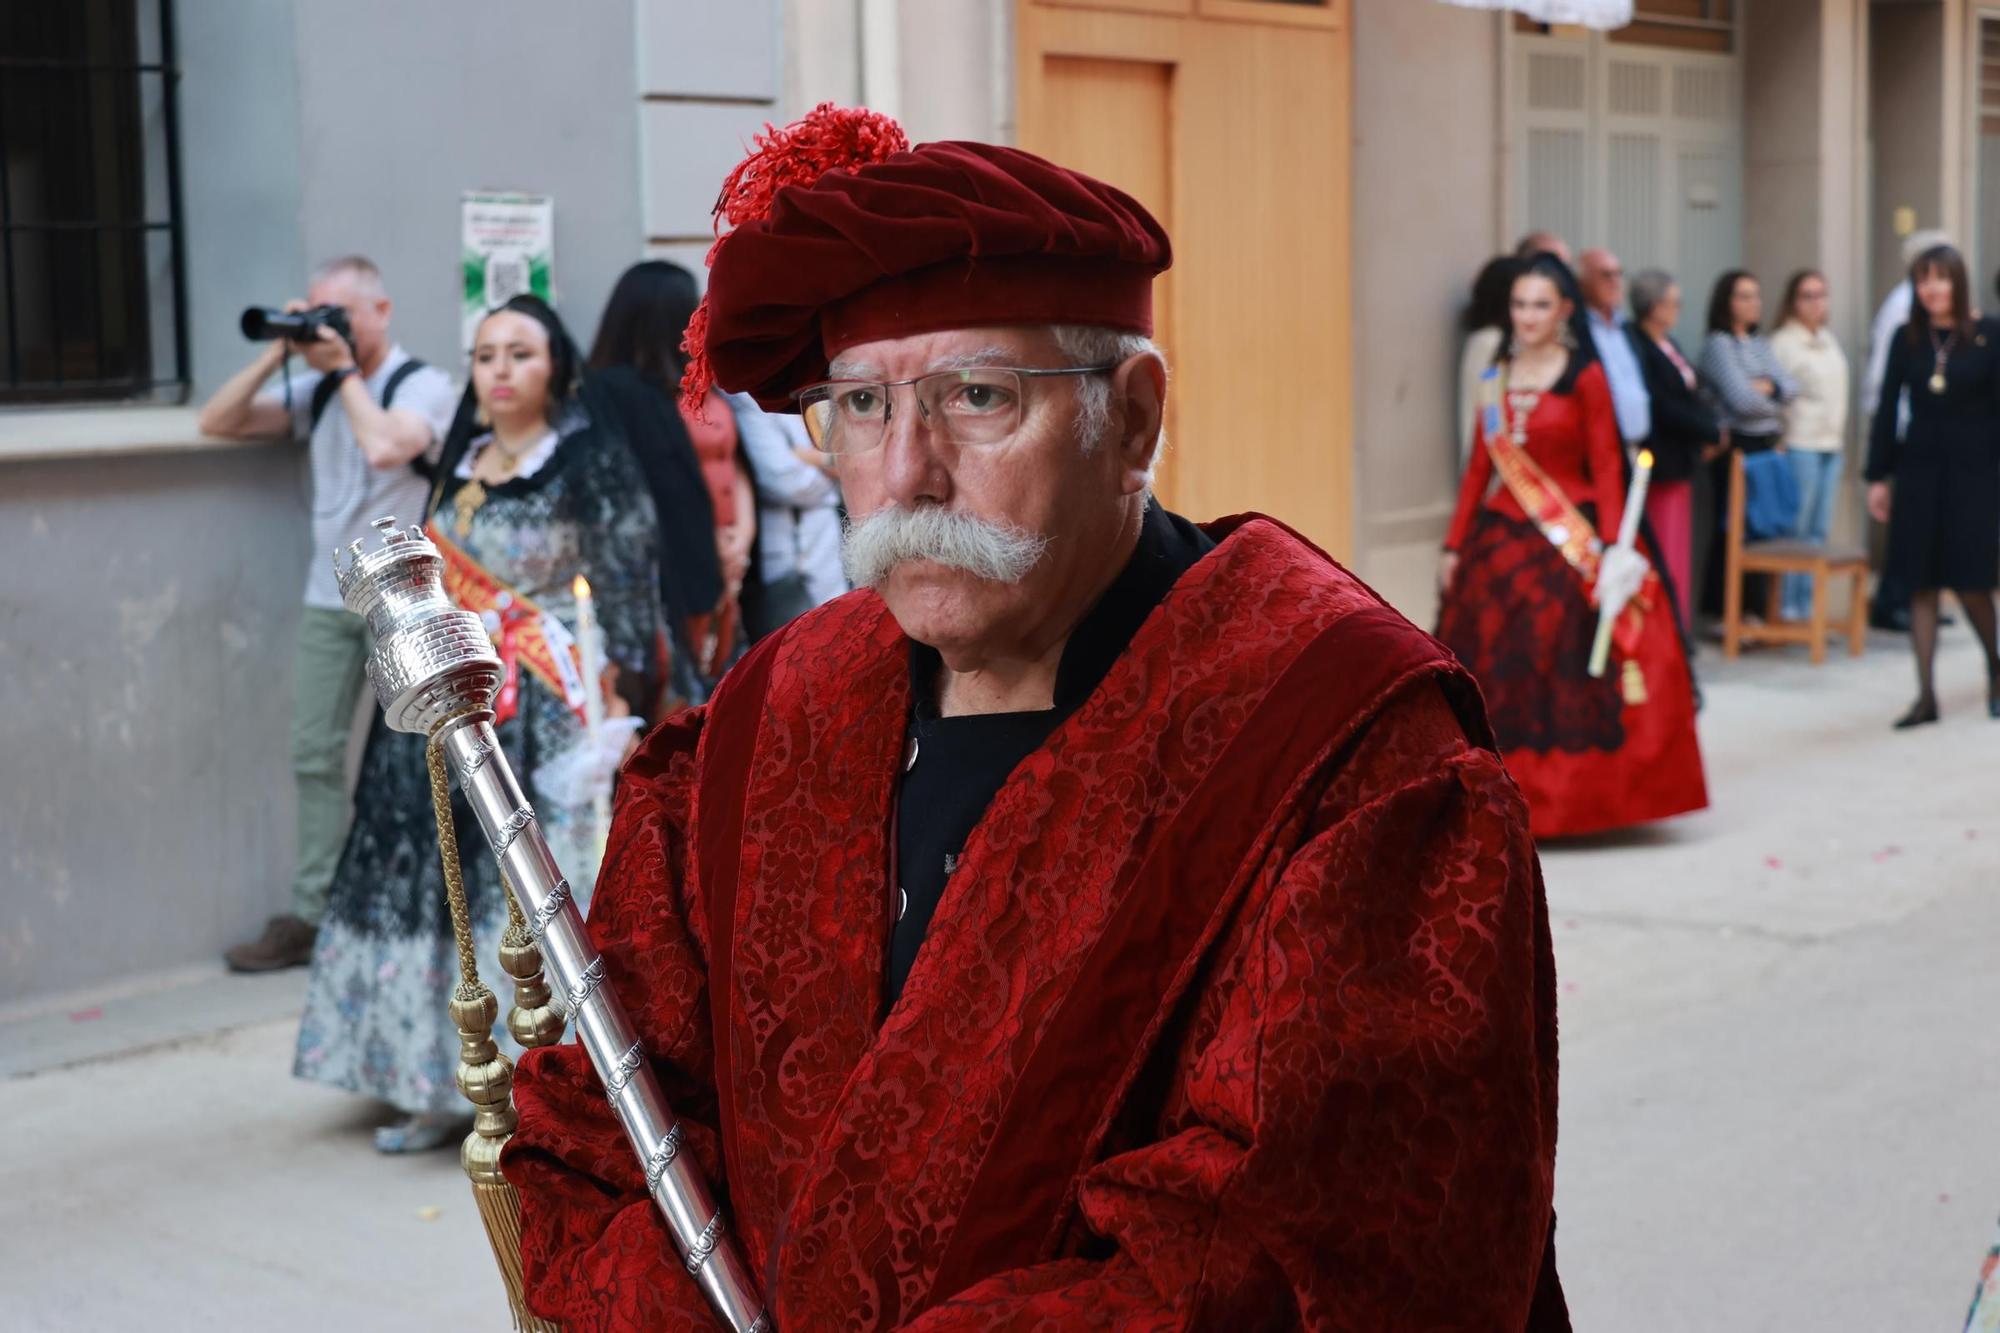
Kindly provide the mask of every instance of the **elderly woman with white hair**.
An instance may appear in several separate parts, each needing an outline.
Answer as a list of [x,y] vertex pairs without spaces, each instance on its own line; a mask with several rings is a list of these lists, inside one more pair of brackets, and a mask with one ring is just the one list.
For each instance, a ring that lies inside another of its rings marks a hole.
[[1650,268],[1633,277],[1629,298],[1634,320],[1629,330],[1652,405],[1651,433],[1643,445],[1653,453],[1654,465],[1645,508],[1685,630],[1691,629],[1694,478],[1700,464],[1720,451],[1727,436],[1715,414],[1700,396],[1696,371],[1672,334],[1682,310],[1681,288],[1669,273]]

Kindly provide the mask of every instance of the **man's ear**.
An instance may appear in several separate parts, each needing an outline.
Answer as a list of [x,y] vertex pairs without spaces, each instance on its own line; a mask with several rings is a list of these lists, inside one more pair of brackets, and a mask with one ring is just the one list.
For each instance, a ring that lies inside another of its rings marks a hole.
[[1109,446],[1117,452],[1123,494],[1139,494],[1148,487],[1162,438],[1167,375],[1165,363],[1157,353],[1149,351],[1135,354],[1111,372],[1113,420],[1116,424]]

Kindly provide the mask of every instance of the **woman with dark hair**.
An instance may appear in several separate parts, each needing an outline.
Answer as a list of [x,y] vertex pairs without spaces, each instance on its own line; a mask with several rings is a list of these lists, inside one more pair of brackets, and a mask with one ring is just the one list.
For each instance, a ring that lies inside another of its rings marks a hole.
[[[1637,552],[1615,547],[1624,505],[1624,460],[1608,383],[1576,318],[1582,306],[1570,270],[1551,255],[1531,260],[1513,282],[1501,357],[1483,378],[1475,448],[1441,558],[1439,636],[1478,679],[1506,765],[1526,797],[1536,837],[1584,834],[1677,815],[1706,806],[1706,792],[1694,722],[1692,684],[1668,597]],[[1601,676],[1589,674],[1600,589],[1622,584],[1639,588],[1615,622],[1613,660]]]
[[1460,359],[1458,411],[1458,463],[1462,469],[1471,455],[1481,376],[1494,362],[1501,345],[1512,281],[1524,262],[1509,254],[1489,260],[1476,277],[1463,318],[1465,337]]
[[[1722,273],[1713,287],[1707,313],[1707,333],[1697,368],[1702,387],[1728,433],[1728,447],[1752,458],[1781,448],[1785,405],[1796,396],[1797,387],[1759,331],[1763,317],[1761,287],[1754,275],[1739,269]],[[1723,604],[1726,507],[1732,464],[1727,449],[1711,457],[1706,502],[1700,508],[1706,533],[1697,535],[1696,549],[1706,553],[1698,603],[1703,610],[1718,615]],[[1749,462],[1749,484],[1754,502],[1763,463]],[[1783,536],[1794,516],[1788,504],[1781,529],[1750,536]]]
[[643,453],[683,458],[690,447],[706,492],[711,519],[710,536],[720,568],[721,585],[718,595],[703,603],[674,608],[687,619],[689,637],[699,646],[701,672],[711,681],[729,661],[739,639],[740,599],[749,574],[756,535],[755,488],[730,403],[712,390],[701,413],[691,412],[679,403],[679,387],[686,363],[681,341],[700,299],[695,279],[687,269],[664,260],[648,260],[628,267],[610,295],[590,356],[590,367],[633,404],[635,439]]
[[[1880,401],[1872,426],[1866,471],[1869,512],[1890,527],[1883,574],[1912,588],[1911,636],[1920,695],[1894,726],[1905,729],[1939,720],[1933,673],[1942,588],[1953,589],[1984,650],[1988,675],[1988,714],[2000,719],[2000,650],[1996,650],[1995,588],[2000,582],[2000,324],[1972,316],[1965,263],[1955,248],[1940,245],[1922,253],[1911,266],[1912,318],[1891,345]],[[1896,405],[1907,388],[1910,416],[1906,434],[1898,442]]]
[[[603,817],[616,766],[646,724],[680,702],[666,691],[669,648],[659,589],[659,526],[646,478],[613,405],[580,379],[580,357],[554,312],[537,298],[523,295],[488,313],[475,334],[470,383],[442,452],[426,518],[428,534],[443,554],[445,589],[458,605],[482,616],[504,666],[495,729],[580,906],[587,904],[606,833]],[[407,1118],[376,1132],[384,1152],[414,1151],[447,1143],[469,1111],[453,1085],[460,1043],[445,1008],[457,979],[456,955],[439,863],[423,737],[389,730],[377,713],[364,756],[354,817],[318,940],[295,1060],[294,1074],[389,1101]],[[467,855],[462,863],[468,903],[481,957],[491,958],[507,919],[505,892],[491,857]],[[483,845],[471,810],[454,798],[460,846]],[[598,644],[589,657],[578,640],[586,579]],[[585,677],[585,661],[603,664],[598,680]]]

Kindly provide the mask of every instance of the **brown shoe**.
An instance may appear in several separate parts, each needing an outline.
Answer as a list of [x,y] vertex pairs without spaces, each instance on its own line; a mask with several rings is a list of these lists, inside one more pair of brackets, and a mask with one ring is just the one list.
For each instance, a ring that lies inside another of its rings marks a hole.
[[271,917],[259,939],[234,946],[225,952],[224,959],[231,970],[246,973],[268,972],[310,963],[319,928],[292,913]]

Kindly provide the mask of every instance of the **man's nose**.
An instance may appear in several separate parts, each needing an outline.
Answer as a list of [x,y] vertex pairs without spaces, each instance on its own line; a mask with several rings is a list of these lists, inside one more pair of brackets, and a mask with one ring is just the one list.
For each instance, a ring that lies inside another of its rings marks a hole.
[[936,432],[921,410],[912,386],[905,386],[900,396],[892,398],[880,448],[885,489],[892,500],[906,507],[921,502],[942,502],[950,496],[950,477]]

